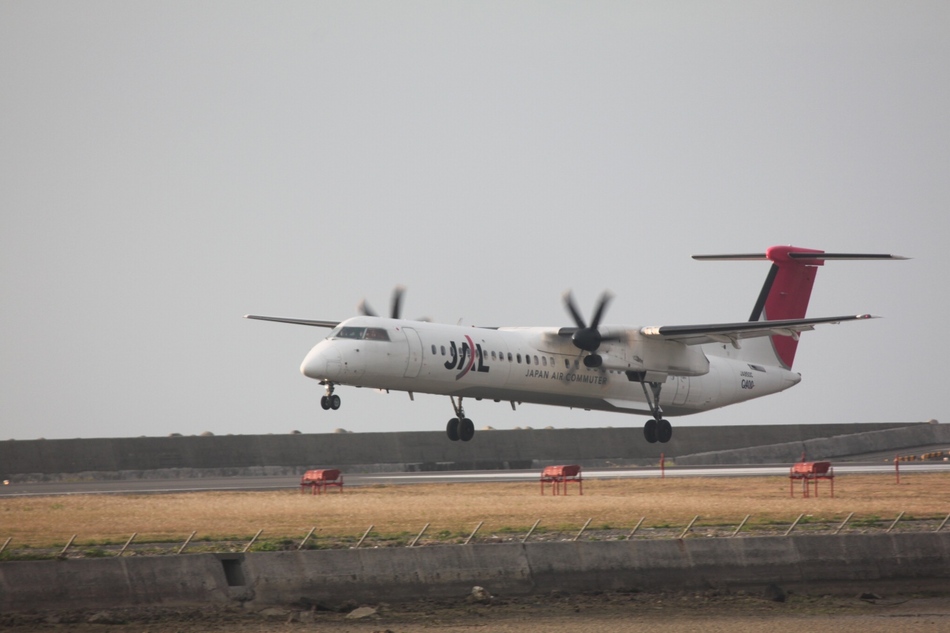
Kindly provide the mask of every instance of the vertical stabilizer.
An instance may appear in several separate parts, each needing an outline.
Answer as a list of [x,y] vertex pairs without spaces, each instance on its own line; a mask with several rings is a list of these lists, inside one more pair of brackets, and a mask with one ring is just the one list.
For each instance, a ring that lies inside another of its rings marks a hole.
[[[757,302],[749,321],[768,321],[805,318],[818,267],[825,262],[820,259],[804,259],[793,257],[792,253],[799,255],[822,255],[823,251],[796,248],[789,246],[773,246],[766,251],[766,258],[773,262],[772,267],[775,273],[770,272],[762,289],[759,300],[762,305]],[[777,357],[781,365],[791,369],[798,345],[798,336],[770,336]]]
[[[867,254],[827,253],[823,251],[789,246],[773,246],[764,253],[715,255],[696,255],[693,259],[709,261],[744,261],[767,260],[773,262],[748,321],[773,321],[805,318],[818,267],[830,260],[890,260],[907,258],[886,254]],[[777,364],[788,369],[792,367],[798,344],[798,336],[773,335],[768,338],[771,348],[769,356],[773,356]],[[763,352],[759,348],[756,353]]]

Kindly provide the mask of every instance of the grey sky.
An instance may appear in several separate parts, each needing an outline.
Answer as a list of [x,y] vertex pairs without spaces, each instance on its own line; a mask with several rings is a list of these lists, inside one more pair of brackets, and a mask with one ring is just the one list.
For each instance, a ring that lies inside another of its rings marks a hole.
[[[809,316],[871,312],[885,319],[826,327],[804,335],[795,364],[804,382],[781,395],[672,422],[676,425],[950,420],[946,398],[950,222],[950,4],[943,2],[293,2],[5,2],[0,12],[0,439],[247,433],[442,429],[453,410],[445,397],[340,389],[344,407],[333,413],[319,409],[320,386],[298,374],[299,362],[325,330],[246,321],[245,312],[337,320],[352,315],[361,297],[384,312],[394,284],[406,284],[405,315],[484,325],[569,325],[559,297],[569,287],[588,312],[604,287],[618,294],[605,322],[637,326],[746,319],[768,268],[764,263],[695,263],[693,253],[752,251],[783,243],[828,250],[893,252],[915,258],[909,262],[834,262],[820,270]],[[642,425],[642,417],[473,401],[465,408],[478,427]]]

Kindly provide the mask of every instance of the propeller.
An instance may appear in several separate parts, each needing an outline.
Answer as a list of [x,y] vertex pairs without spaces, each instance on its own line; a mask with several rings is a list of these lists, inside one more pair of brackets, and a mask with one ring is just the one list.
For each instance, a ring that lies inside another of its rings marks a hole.
[[577,307],[571,292],[568,291],[563,295],[565,306],[578,327],[571,334],[572,343],[579,349],[591,353],[583,359],[585,366],[593,368],[601,366],[602,358],[595,352],[604,340],[613,340],[602,336],[598,328],[606,309],[613,297],[612,293],[605,291],[598,301],[590,325],[587,324]]
[[[402,299],[405,292],[405,287],[400,285],[395,287],[393,293],[391,301],[390,318],[395,319],[401,318],[401,311]],[[358,304],[357,309],[362,315],[376,317],[379,315],[369,305],[363,298]],[[427,317],[422,317],[415,320],[426,322],[431,320]]]
[[[402,286],[395,286],[391,302],[390,318],[396,319],[400,318],[402,298],[406,288]],[[378,314],[369,305],[364,299],[359,302],[357,308],[360,313],[366,316],[378,317]]]

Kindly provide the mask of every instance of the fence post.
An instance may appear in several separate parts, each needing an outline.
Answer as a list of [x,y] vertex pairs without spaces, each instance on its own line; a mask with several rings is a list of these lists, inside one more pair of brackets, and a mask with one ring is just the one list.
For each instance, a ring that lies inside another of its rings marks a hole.
[[523,545],[528,539],[534,531],[541,521],[541,519],[538,519],[530,529],[527,534],[523,537],[522,541]]
[[637,531],[642,524],[645,519],[645,516],[644,516],[640,518],[640,519],[631,531],[627,536],[625,540],[630,540]]
[[314,525],[310,530],[301,543],[298,545],[297,550],[301,550],[312,535],[316,529]]
[[480,521],[477,525],[473,531],[469,536],[464,543],[464,545],[468,545],[472,540],[477,532],[481,527],[483,525],[483,521]]
[[430,523],[426,523],[418,535],[411,541],[407,547],[414,547],[418,541],[429,527]]
[[586,529],[588,527],[592,520],[592,518],[589,518],[581,529],[578,533],[572,540],[576,542]]
[[138,533],[133,533],[125,544],[120,550],[117,555],[117,557],[121,557],[132,542],[135,537]]
[[260,529],[251,540],[244,548],[242,552],[246,553],[249,549],[254,543],[263,531],[263,529]]
[[885,533],[890,533],[892,530],[897,524],[903,516],[905,512],[901,511],[894,521],[886,531]]
[[851,512],[838,527],[833,533],[833,535],[837,535],[844,527],[853,516],[855,512]]
[[375,526],[371,524],[355,546],[354,545],[354,549],[359,549],[362,544]]
[[683,539],[696,521],[699,517],[699,515],[696,515],[689,523],[683,531],[678,538]]
[[[939,532],[946,524],[950,518],[950,514],[948,514],[943,521],[938,527],[935,531],[935,532]],[[4,548],[0,547],[0,553],[2,553],[3,549]],[[8,541],[6,542],[9,542],[9,538]]]
[[733,537],[737,536],[740,531],[745,524],[747,522],[751,515],[746,515],[745,517],[736,529],[730,536],[730,538]]
[[193,531],[182,545],[176,553],[180,555],[185,549],[195,535],[197,531]]
[[787,536],[790,534],[800,521],[805,515],[806,514],[802,513],[796,519],[793,523],[784,534],[783,536]]
[[59,557],[64,557],[69,547],[71,546],[77,535],[75,533],[69,540],[62,550],[58,556]]
[[12,537],[8,537],[7,539],[1,547],[0,545],[0,555],[4,551],[8,544],[12,541]]

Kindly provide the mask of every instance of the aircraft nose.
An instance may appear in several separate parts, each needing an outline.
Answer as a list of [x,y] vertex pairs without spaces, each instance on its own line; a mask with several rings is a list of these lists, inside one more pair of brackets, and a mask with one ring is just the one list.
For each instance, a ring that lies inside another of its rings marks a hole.
[[329,374],[334,373],[331,369],[340,365],[340,357],[339,352],[335,352],[321,344],[317,344],[307,355],[300,366],[300,370],[303,375],[310,378],[319,380],[324,379],[335,378]]

